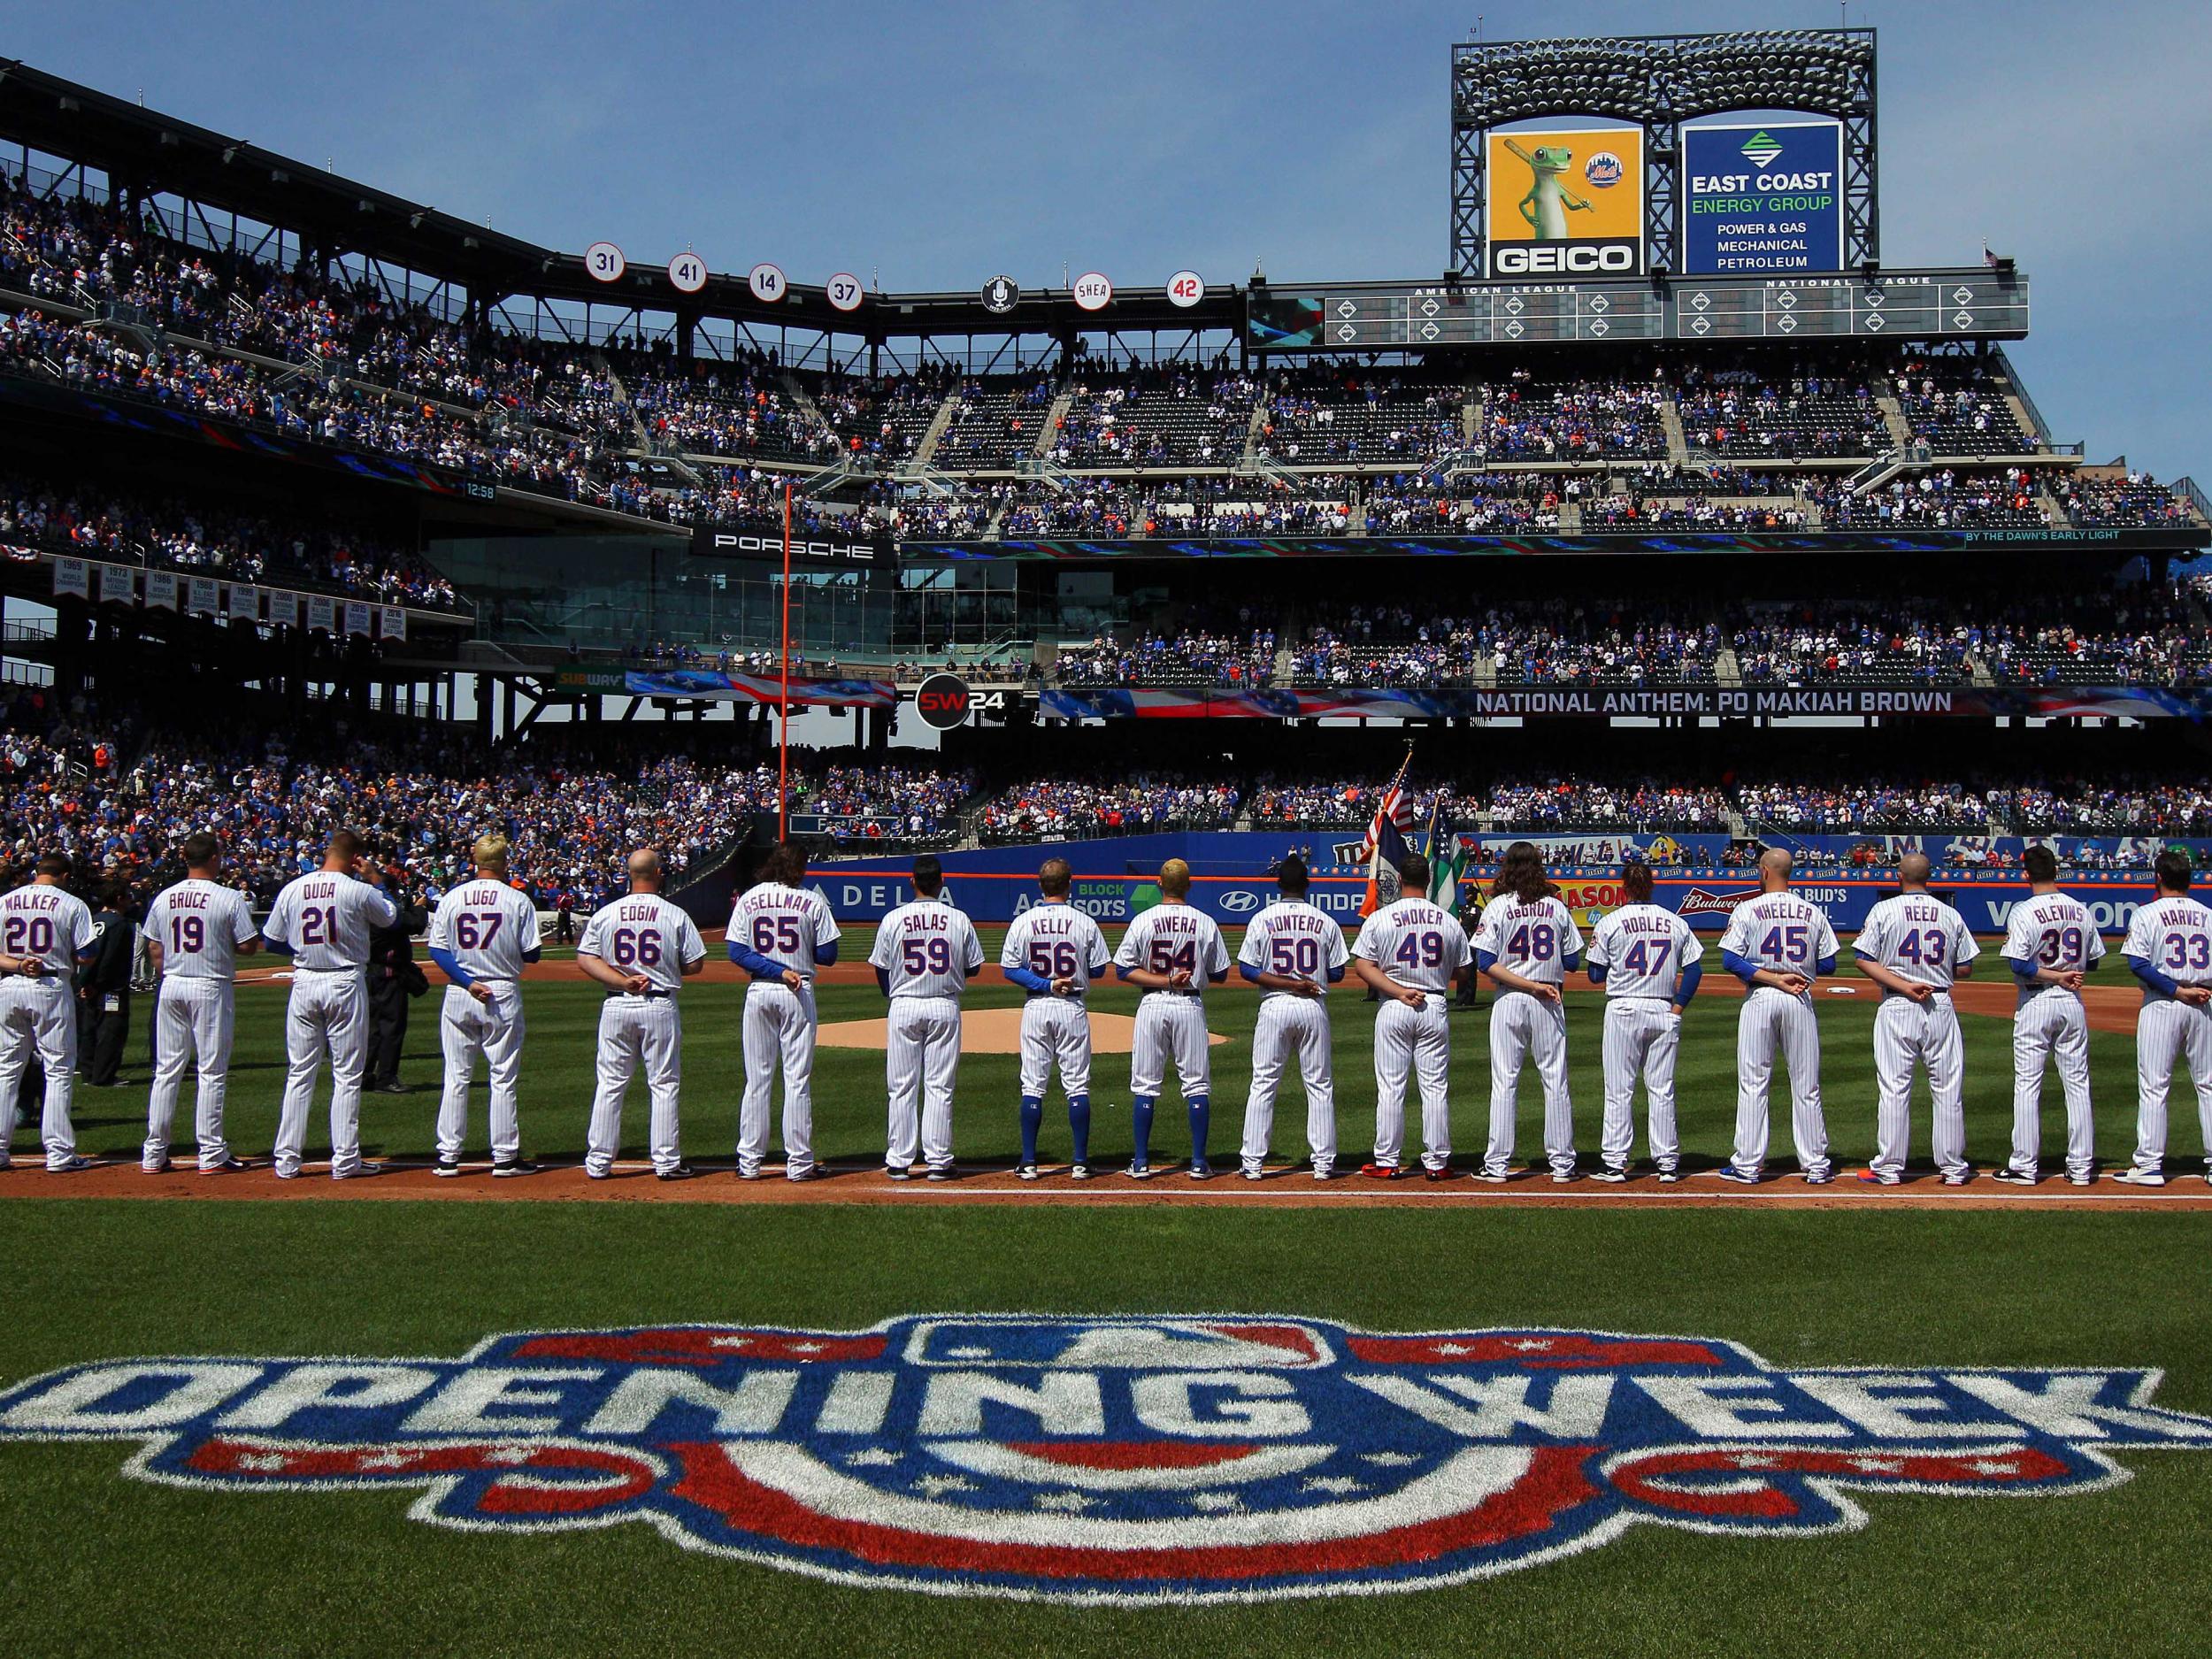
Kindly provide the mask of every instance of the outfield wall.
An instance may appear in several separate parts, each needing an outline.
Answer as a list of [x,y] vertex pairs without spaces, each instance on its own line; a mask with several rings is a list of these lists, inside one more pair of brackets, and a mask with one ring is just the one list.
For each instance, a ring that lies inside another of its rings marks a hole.
[[[1308,833],[1217,832],[1156,834],[942,853],[950,899],[978,922],[1005,923],[1036,903],[1035,870],[1046,856],[1064,856],[1073,868],[1072,902],[1104,923],[1119,923],[1157,901],[1156,870],[1170,856],[1187,859],[1194,872],[1193,901],[1224,925],[1239,926],[1274,895],[1269,870],[1288,849],[1302,849],[1313,864],[1313,901],[1349,925],[1356,920],[1365,887],[1364,871],[1335,857],[1340,843]],[[1629,852],[1665,838],[1686,858],[1710,857],[1729,843],[1726,836],[1628,837],[1578,835],[1535,838],[1554,858],[1581,854],[1590,862],[1555,862],[1552,874],[1581,921],[1621,903],[1620,861]],[[1888,868],[1820,867],[1813,859],[1883,838],[1797,838],[1802,864],[1796,891],[1822,907],[1839,933],[1856,931],[1875,902],[1898,890]],[[908,859],[892,858],[818,862],[810,871],[810,884],[823,893],[841,922],[871,923],[911,895]],[[1941,867],[1950,837],[1887,838],[1892,855],[1916,844],[1939,861],[1933,890],[1959,909],[1976,933],[1999,933],[2030,889],[2016,870],[1978,874]],[[1747,868],[1694,863],[1655,867],[1655,898],[1701,930],[1717,932],[1736,903],[1756,891],[1756,879]],[[2068,872],[2064,885],[2085,900],[2101,931],[2119,934],[2153,889],[2145,870]],[[1486,835],[1463,838],[1488,853],[1519,837]],[[2212,842],[2188,843],[2200,863],[2212,855]],[[1979,841],[2016,855],[2019,841]]]

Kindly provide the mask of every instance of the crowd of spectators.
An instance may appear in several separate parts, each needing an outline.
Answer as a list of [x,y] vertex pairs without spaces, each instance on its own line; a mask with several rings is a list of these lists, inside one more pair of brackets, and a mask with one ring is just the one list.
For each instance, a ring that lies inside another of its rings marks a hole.
[[1140,773],[1108,780],[1078,781],[1056,778],[1025,781],[1005,788],[983,808],[979,823],[982,839],[1000,841],[1061,837],[1078,838],[1171,830],[1225,829],[1237,820],[1240,792],[1230,784],[1189,779],[1178,774]]
[[1820,833],[1846,833],[1865,829],[1937,830],[1950,828],[1984,830],[1999,809],[1989,797],[1953,780],[1875,780],[1832,783],[1772,782],[1738,785],[1736,795],[1743,817],[1752,828],[1777,828]]
[[1173,631],[1150,630],[1125,643],[1110,634],[1095,636],[1088,644],[1061,648],[1055,666],[1056,681],[1071,686],[1200,685],[1243,689],[1264,688],[1273,684],[1278,641],[1271,627],[1257,625],[1232,632],[1194,623]]
[[1661,411],[1673,394],[1666,383],[1590,380],[1545,385],[1521,371],[1506,381],[1483,388],[1481,419],[1470,450],[1479,460],[1494,462],[1577,462],[1640,458],[1665,455],[1667,444]]

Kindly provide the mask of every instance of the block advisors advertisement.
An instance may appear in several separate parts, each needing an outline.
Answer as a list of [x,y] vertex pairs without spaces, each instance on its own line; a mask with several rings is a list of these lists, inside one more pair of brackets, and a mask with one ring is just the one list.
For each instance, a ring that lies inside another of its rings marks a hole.
[[1571,128],[1488,133],[1486,138],[1487,274],[1492,278],[1632,276],[1643,273],[1645,219],[1643,134],[1640,128]]
[[1689,127],[1682,130],[1681,243],[1684,272],[1694,275],[1837,271],[1842,267],[1841,126],[1834,121]]

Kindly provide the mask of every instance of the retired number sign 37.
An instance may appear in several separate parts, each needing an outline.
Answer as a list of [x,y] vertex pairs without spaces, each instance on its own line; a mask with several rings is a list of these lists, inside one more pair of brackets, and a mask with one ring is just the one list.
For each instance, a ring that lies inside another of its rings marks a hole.
[[858,1333],[693,1326],[503,1335],[457,1360],[176,1358],[104,1362],[65,1369],[0,1393],[0,1440],[135,1440],[133,1477],[208,1491],[415,1489],[414,1518],[449,1528],[524,1532],[648,1522],[680,1546],[853,1584],[1098,1604],[1187,1603],[1400,1590],[1494,1575],[1601,1545],[1638,1522],[1726,1533],[1803,1537],[1863,1525],[1859,1494],[2056,1494],[2111,1486],[2128,1478],[2113,1450],[2212,1447],[2212,1419],[2154,1407],[2157,1371],[2136,1369],[1777,1369],[1729,1341],[1544,1329],[1384,1335],[1290,1317],[1087,1318],[907,1317]]

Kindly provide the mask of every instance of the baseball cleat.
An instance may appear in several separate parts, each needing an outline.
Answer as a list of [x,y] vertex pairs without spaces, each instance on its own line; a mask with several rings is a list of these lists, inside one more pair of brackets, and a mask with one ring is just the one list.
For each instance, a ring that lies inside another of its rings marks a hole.
[[254,1167],[250,1161],[233,1156],[227,1156],[220,1162],[201,1166],[199,1171],[203,1175],[243,1172]]
[[142,1172],[150,1175],[166,1174],[172,1171],[172,1161],[165,1155],[156,1162],[142,1162]]
[[1151,1177],[1152,1171],[1148,1164],[1144,1162],[1133,1160],[1125,1171],[1125,1175],[1130,1179],[1137,1180],[1148,1180]]
[[[1317,1164],[1312,1169],[1312,1178],[1317,1181],[1325,1182],[1335,1179],[1335,1171],[1333,1165]],[[2208,1176],[2208,1179],[2212,1179],[2212,1176]]]
[[342,1171],[334,1168],[331,1171],[331,1179],[337,1180],[370,1178],[380,1175],[384,1171],[384,1165],[380,1163],[364,1160],[349,1171]]
[[1609,1184],[1623,1184],[1630,1179],[1630,1170],[1624,1165],[1604,1164],[1590,1171],[1590,1179]]
[[680,1163],[666,1169],[656,1169],[656,1179],[665,1182],[687,1179],[696,1177],[698,1171],[687,1164]]
[[539,1172],[541,1165],[521,1156],[508,1160],[494,1162],[491,1172],[495,1178],[513,1178]]
[[1075,1163],[1071,1165],[1069,1171],[1070,1179],[1076,1180],[1087,1180],[1092,1179],[1092,1171],[1087,1164]]
[[275,1179],[281,1180],[290,1180],[299,1179],[303,1172],[301,1169],[288,1170],[273,1166],[272,1172]]
[[1244,1165],[1240,1171],[1244,1179],[1249,1181],[1257,1182],[1266,1179],[1263,1167],[1256,1165]]
[[459,1158],[442,1156],[437,1158],[433,1172],[437,1176],[448,1178],[459,1176],[463,1171]]
[[2131,1167],[2115,1173],[2112,1179],[2121,1183],[2148,1187],[2161,1187],[2165,1185],[2165,1178],[2161,1171]]
[[1863,1184],[1883,1186],[1896,1186],[1901,1184],[1901,1179],[1898,1174],[1878,1171],[1870,1168],[1854,1171],[1854,1179]]
[[887,1179],[893,1181],[904,1182],[911,1179],[911,1171],[908,1166],[887,1165],[883,1171]]
[[1673,1165],[1666,1165],[1660,1168],[1657,1174],[1657,1179],[1661,1184],[1671,1185],[1678,1184],[1683,1178],[1680,1170]]
[[1580,1178],[1580,1172],[1577,1167],[1571,1165],[1562,1168],[1555,1168],[1550,1171],[1550,1178],[1555,1184],[1570,1184]]
[[1962,1168],[1958,1170],[1944,1172],[1941,1179],[1942,1185],[1954,1187],[1962,1187],[1970,1183],[1975,1172],[1970,1168]]
[[1018,1164],[1016,1171],[1018,1178],[1025,1181],[1036,1181],[1039,1178],[1039,1170],[1037,1164],[1033,1162]]
[[2039,1178],[2035,1172],[2023,1171],[2008,1164],[1991,1171],[1991,1179],[2001,1183],[2027,1187],[2032,1187],[2037,1184]]
[[741,1164],[734,1171],[738,1179],[749,1181],[758,1180],[764,1178],[764,1172],[757,1164],[749,1167]]
[[2066,1178],[2070,1185],[2085,1187],[2093,1185],[2098,1178],[2096,1170],[2093,1168],[2077,1171],[2069,1170]]
[[1402,1172],[1399,1165],[1377,1163],[1369,1163],[1362,1166],[1360,1172],[1364,1179],[1382,1180],[1395,1180],[1401,1178]]
[[1759,1185],[1762,1178],[1758,1171],[1745,1171],[1732,1164],[1724,1165],[1714,1172],[1719,1179],[1735,1184],[1749,1187]]
[[811,1164],[795,1170],[787,1167],[786,1177],[787,1180],[797,1182],[810,1181],[828,1179],[829,1172],[826,1167],[818,1164]]
[[1834,1174],[1832,1169],[1820,1171],[1809,1171],[1801,1172],[1801,1179],[1804,1184],[1815,1186],[1831,1184],[1834,1181]]
[[0,1154],[0,1171],[4,1171],[12,1168],[12,1156],[5,1154]]
[[83,1156],[73,1155],[58,1163],[49,1163],[46,1167],[49,1173],[69,1173],[79,1172],[93,1167],[93,1160]]
[[1442,1182],[1455,1179],[1456,1171],[1448,1164],[1424,1167],[1424,1179],[1432,1182]]
[[1510,1179],[1510,1171],[1502,1170],[1493,1170],[1486,1166],[1478,1168],[1471,1171],[1472,1179],[1487,1183],[1500,1185],[1506,1184]]
[[1210,1179],[1214,1172],[1210,1162],[1202,1158],[1194,1158],[1189,1164],[1188,1174],[1191,1180],[1201,1181]]
[[932,1166],[926,1171],[926,1180],[936,1183],[950,1182],[958,1178],[955,1165],[946,1164],[940,1166]]
[[613,1172],[611,1169],[604,1170],[595,1170],[587,1165],[585,1171],[588,1179],[595,1181],[603,1181],[613,1179]]

